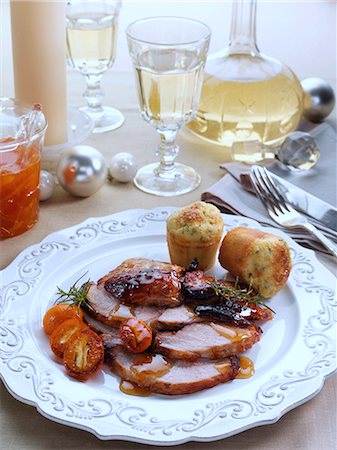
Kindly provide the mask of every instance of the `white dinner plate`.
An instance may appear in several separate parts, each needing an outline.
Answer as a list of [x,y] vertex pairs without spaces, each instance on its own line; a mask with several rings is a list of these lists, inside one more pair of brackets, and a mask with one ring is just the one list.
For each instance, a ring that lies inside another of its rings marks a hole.
[[[105,366],[97,376],[84,383],[69,378],[61,365],[52,356],[47,338],[42,329],[42,317],[55,300],[56,286],[67,289],[82,275],[95,281],[126,259],[132,257],[143,257],[169,261],[166,243],[166,219],[175,208],[161,207],[151,210],[130,210],[100,218],[91,218],[78,225],[47,236],[42,242],[26,249],[1,273],[0,308],[0,345],[1,377],[10,393],[23,402],[33,405],[45,416],[52,420],[91,432],[101,439],[119,439],[157,445],[171,445],[191,441],[210,441],[224,438],[256,426],[275,422],[286,412],[311,398],[320,391],[326,377],[336,370],[336,315],[335,280],[332,274],[317,261],[313,252],[302,248],[281,232],[272,228],[263,229],[286,238],[291,248],[293,267],[286,287],[267,303],[276,313],[275,318],[262,326],[263,334],[259,343],[246,353],[255,363],[255,373],[250,379],[239,379],[190,395],[173,396],[155,395],[144,397],[129,396],[119,391],[119,379]],[[257,222],[237,216],[223,215],[226,231],[238,225],[261,228]],[[219,277],[226,272],[217,264],[211,272]]]

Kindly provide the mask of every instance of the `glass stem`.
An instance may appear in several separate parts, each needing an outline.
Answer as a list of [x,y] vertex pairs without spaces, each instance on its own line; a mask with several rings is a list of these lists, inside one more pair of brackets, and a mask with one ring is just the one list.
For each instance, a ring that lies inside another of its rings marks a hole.
[[233,0],[231,26],[228,50],[229,54],[248,53],[254,55],[259,52],[256,41],[256,0]]
[[174,162],[179,152],[179,146],[175,143],[177,132],[177,130],[166,130],[164,131],[158,130],[160,135],[159,155],[160,159],[160,164],[157,170],[157,173],[164,176],[175,170]]
[[83,95],[87,102],[90,112],[97,113],[103,113],[102,101],[104,96],[103,92],[101,88],[101,83],[102,75],[91,75],[89,74],[84,76],[87,86],[87,88]]

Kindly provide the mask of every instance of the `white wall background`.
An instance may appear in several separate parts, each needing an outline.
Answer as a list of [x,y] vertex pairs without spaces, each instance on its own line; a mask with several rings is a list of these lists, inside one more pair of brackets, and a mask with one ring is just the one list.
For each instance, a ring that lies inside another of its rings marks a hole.
[[[258,0],[257,15],[257,38],[259,47],[263,52],[279,59],[293,69],[300,79],[312,76],[317,76],[327,79],[336,87],[336,0]],[[127,50],[125,35],[125,29],[130,22],[142,17],[160,15],[175,15],[195,18],[203,21],[209,25],[213,31],[210,49],[211,53],[224,48],[228,40],[231,15],[231,0],[154,0],[150,1],[136,0],[124,0],[121,12],[117,58],[113,70],[132,70]],[[13,86],[9,0],[0,0],[1,5],[1,51],[0,96],[13,96]]]

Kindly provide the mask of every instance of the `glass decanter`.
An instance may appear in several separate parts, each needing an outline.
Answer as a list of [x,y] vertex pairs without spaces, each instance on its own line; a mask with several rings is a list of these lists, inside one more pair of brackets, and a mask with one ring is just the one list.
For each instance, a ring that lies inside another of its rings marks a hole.
[[[303,102],[303,92],[300,82],[292,71],[286,66],[277,60],[267,56],[259,51],[256,41],[256,0],[234,0],[229,45],[225,50],[209,58],[206,65],[201,97],[196,118],[187,126],[199,136],[209,141],[231,148],[233,160],[252,163],[275,157],[275,149],[282,143],[285,138],[297,128],[302,114]],[[247,153],[247,142],[252,150]]]

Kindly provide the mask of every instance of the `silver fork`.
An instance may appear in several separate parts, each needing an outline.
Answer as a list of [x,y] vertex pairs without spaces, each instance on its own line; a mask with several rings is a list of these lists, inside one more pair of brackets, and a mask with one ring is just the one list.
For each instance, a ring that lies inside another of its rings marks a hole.
[[250,177],[255,190],[260,199],[266,208],[271,218],[280,225],[287,228],[300,228],[304,229],[315,236],[331,254],[337,257],[337,250],[330,240],[325,237],[315,226],[308,222],[307,218],[301,214],[288,204],[275,181],[271,177],[266,169],[262,167],[253,165],[251,168],[250,173]]

